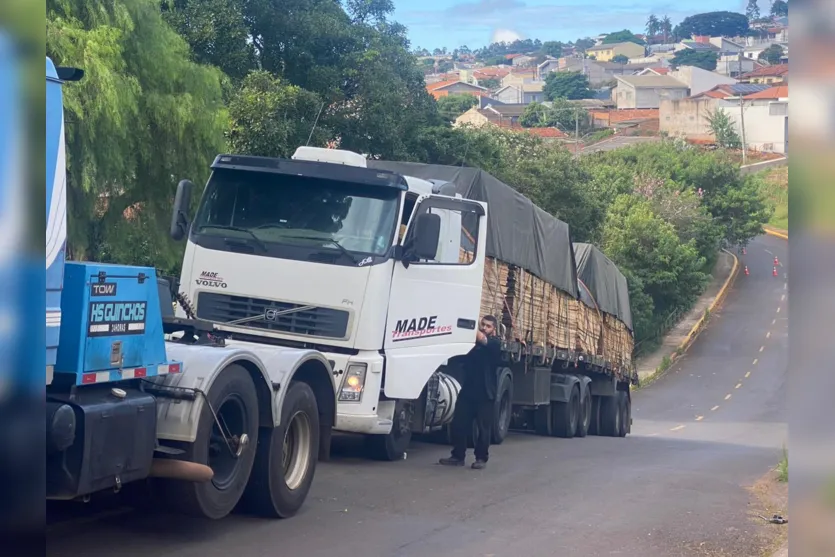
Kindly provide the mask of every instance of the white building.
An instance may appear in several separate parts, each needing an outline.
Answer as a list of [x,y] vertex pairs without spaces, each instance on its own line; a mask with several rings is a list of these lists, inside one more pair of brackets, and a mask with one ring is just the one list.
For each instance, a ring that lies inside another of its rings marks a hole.
[[677,69],[666,74],[687,85],[690,91],[689,95],[693,96],[712,89],[718,85],[737,83],[737,80],[717,73],[693,66],[682,66]]

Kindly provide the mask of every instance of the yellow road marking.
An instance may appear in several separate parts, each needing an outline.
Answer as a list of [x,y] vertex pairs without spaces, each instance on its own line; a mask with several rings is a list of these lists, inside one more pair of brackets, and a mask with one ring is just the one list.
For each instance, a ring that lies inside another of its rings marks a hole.
[[749,378],[751,374],[751,371],[748,371],[747,373],[746,371],[745,378]]
[[730,393],[726,395],[725,398],[726,401],[730,399],[732,395]]
[[685,428],[685,425],[679,425],[669,430],[672,431],[677,431]]
[[695,418],[695,421],[702,421],[704,418],[705,417],[700,415]]
[[735,389],[739,389],[742,385],[742,383],[738,383],[735,387]]
[[713,407],[712,406],[711,411],[715,411],[719,409],[719,405],[717,405]]

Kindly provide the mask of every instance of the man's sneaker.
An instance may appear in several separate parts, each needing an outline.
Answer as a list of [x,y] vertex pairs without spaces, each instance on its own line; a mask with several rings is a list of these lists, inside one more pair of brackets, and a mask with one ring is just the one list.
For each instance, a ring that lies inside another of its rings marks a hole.
[[488,462],[480,460],[476,460],[471,466],[472,469],[480,470],[485,468]]
[[463,459],[459,459],[455,457],[450,457],[446,458],[442,458],[438,461],[440,465],[449,466],[464,466],[465,462]]

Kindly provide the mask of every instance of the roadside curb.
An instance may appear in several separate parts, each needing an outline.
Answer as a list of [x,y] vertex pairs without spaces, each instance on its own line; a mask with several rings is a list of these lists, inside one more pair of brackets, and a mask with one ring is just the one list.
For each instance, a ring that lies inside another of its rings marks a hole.
[[669,362],[666,366],[663,364],[644,377],[640,377],[639,371],[639,388],[644,387],[661,377],[671,366],[674,361],[686,352],[709,322],[711,316],[718,305],[721,304],[730,288],[735,281],[739,271],[739,261],[736,255],[724,248],[723,251],[733,257],[733,264],[730,273],[719,291],[704,313],[694,325],[684,339],[668,357]]
[[763,227],[766,234],[780,238],[785,240],[789,239],[788,235],[788,231],[784,231],[768,227]]

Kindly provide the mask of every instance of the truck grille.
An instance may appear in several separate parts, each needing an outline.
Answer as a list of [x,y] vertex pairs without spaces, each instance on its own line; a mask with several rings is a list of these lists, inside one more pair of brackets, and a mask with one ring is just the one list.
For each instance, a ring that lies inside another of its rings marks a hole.
[[[311,308],[277,316],[272,320],[261,319],[244,322],[239,326],[267,330],[282,333],[339,339],[346,337],[349,315],[348,311],[319,307]],[[281,311],[304,307],[304,304],[298,304],[208,292],[200,292],[197,299],[197,318],[222,323],[258,316],[263,316],[271,310]]]

